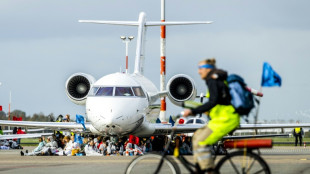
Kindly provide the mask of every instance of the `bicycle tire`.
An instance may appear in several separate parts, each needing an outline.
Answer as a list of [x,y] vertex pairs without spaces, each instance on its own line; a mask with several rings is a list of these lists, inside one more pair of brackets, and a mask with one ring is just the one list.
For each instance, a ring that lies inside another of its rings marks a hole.
[[[156,170],[161,159],[162,159],[162,155],[156,154],[146,154],[148,155],[139,156],[132,160],[129,164],[126,169],[125,174],[134,174],[139,173],[150,174],[154,174],[154,173]],[[165,156],[164,159],[163,163],[159,171],[159,173],[165,173],[170,174],[168,173],[175,174],[179,174],[181,173],[179,167],[175,161],[171,158],[169,156]]]
[[[220,160],[216,166],[215,171],[220,174],[227,173],[232,174],[235,170],[235,173],[243,173],[241,174],[248,173],[258,173],[271,174],[270,169],[268,165],[263,158],[256,154],[248,151],[247,150],[246,155],[244,151],[237,151],[228,154]],[[245,159],[252,159],[254,160],[250,163]],[[257,172],[250,172],[251,169],[253,169]],[[248,168],[244,168],[247,164]]]

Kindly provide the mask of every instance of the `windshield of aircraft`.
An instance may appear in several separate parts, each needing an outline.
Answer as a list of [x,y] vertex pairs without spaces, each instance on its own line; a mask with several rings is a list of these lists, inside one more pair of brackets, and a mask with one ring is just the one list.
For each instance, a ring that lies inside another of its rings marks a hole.
[[129,87],[116,87],[115,92],[115,96],[134,96],[131,88]]
[[132,88],[134,92],[135,96],[141,97],[145,97],[145,95],[141,87],[132,87]]
[[101,87],[96,91],[95,95],[98,96],[112,96],[113,94],[113,87]]
[[128,97],[133,96],[145,98],[146,96],[142,88],[140,87],[93,87],[90,92],[90,95],[95,96],[123,96]]

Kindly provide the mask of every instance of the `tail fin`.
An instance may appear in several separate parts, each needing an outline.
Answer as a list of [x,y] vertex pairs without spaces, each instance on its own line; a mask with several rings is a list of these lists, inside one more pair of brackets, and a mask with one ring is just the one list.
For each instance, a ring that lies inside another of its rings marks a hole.
[[210,24],[213,22],[211,21],[188,21],[190,22],[182,21],[175,21],[167,22],[153,21],[147,22],[146,19],[146,14],[142,11],[139,16],[139,20],[137,21],[111,21],[91,20],[79,20],[79,22],[84,23],[106,24],[115,25],[134,26],[138,26],[137,44],[136,53],[135,64],[134,73],[140,74],[143,75],[144,69],[144,44],[145,40],[146,28],[148,26],[160,26],[167,25],[165,26],[176,25],[183,25],[204,24]]

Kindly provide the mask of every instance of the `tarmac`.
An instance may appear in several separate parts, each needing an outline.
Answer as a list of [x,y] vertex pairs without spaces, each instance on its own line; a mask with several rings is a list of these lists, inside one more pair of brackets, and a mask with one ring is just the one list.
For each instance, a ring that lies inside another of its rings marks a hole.
[[[29,173],[33,174],[50,173],[54,174],[57,173],[64,173],[68,174],[73,173],[77,174],[81,173],[86,174],[100,173],[113,174],[123,174],[127,166],[135,157],[117,156],[88,157],[84,156],[83,157],[77,156],[70,157],[64,156],[20,156],[20,150],[0,150],[0,173],[14,174],[19,173],[25,174]],[[268,164],[273,174],[310,174],[310,147],[292,147],[294,146],[286,147],[279,146],[272,149],[261,149],[262,156]],[[182,173],[188,173],[180,163],[178,162],[181,169]],[[31,150],[35,147],[27,147],[23,150]],[[188,160],[192,160],[192,156],[187,156]],[[142,169],[141,174],[145,173]],[[222,158],[219,155],[217,159]]]

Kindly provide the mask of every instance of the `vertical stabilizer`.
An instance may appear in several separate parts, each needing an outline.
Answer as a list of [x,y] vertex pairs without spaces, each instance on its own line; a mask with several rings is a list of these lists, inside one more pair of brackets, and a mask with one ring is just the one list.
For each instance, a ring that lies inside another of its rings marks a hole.
[[178,21],[165,22],[157,21],[159,22],[153,21],[147,22],[146,19],[146,13],[142,12],[140,12],[138,21],[112,21],[92,20],[79,20],[79,22],[87,23],[104,24],[118,25],[133,26],[138,26],[137,45],[136,51],[135,64],[134,73],[141,74],[143,75],[144,71],[144,65],[145,53],[144,49],[145,43],[146,30],[147,26],[153,26],[182,25],[203,24],[209,24],[213,22],[207,21],[192,21],[186,22],[188,21],[182,21],[178,22]]
[[141,12],[139,16],[138,27],[137,45],[136,52],[135,64],[134,73],[139,73],[143,75],[144,71],[144,67],[145,51],[144,45],[145,45],[146,26],[146,14],[143,12]]

